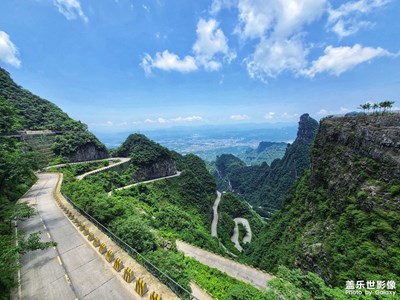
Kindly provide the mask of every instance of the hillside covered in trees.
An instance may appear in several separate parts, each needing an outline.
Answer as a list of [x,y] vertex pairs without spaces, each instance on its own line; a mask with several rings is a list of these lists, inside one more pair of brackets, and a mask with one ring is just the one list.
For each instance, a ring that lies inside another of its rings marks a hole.
[[347,280],[393,280],[398,283],[400,279],[400,211],[399,207],[400,195],[400,151],[399,147],[400,133],[400,115],[396,114],[348,116],[340,118],[327,118],[322,121],[312,150],[311,167],[297,182],[295,189],[289,194],[281,211],[275,214],[262,231],[262,236],[247,253],[250,258],[251,263],[271,272],[277,271],[280,264],[291,268],[299,268],[304,272],[310,271],[319,274],[325,281],[334,286],[344,287]]
[[59,131],[64,134],[58,135],[52,148],[56,155],[73,159],[78,151],[83,152],[87,149],[91,148],[98,153],[99,158],[107,157],[107,150],[103,144],[88,130],[86,125],[78,121],[72,119],[56,105],[31,93],[14,82],[7,71],[0,67],[0,96],[14,108],[18,121],[10,130],[14,131],[19,130],[46,130]]
[[291,187],[293,187],[295,182],[310,165],[309,157],[311,148],[318,125],[318,122],[311,118],[308,114],[303,114],[300,119],[298,131],[296,140],[292,144],[287,146],[285,154],[282,159],[277,159],[272,162],[270,166],[266,163],[256,166],[247,166],[238,158],[232,155],[222,155],[216,159],[216,172],[214,172],[214,176],[219,184],[220,188],[230,190],[238,194],[255,207],[256,211],[262,215],[268,217],[271,211],[281,208],[285,196]]

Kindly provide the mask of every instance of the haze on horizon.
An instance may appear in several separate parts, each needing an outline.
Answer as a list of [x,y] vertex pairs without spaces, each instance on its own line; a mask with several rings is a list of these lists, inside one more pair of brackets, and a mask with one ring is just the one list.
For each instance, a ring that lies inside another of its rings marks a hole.
[[148,1],[116,0],[102,1],[74,0],[33,0],[21,1],[3,0],[0,5],[0,66],[5,68],[20,85],[58,105],[72,117],[88,124],[90,129],[99,132],[125,132],[179,126],[231,125],[244,123],[295,124],[301,114],[307,112],[315,118],[351,111],[366,101],[398,100],[400,71],[400,24],[397,19],[400,12],[400,2],[392,0],[300,0],[256,1],[242,0],[175,1],[156,0]]

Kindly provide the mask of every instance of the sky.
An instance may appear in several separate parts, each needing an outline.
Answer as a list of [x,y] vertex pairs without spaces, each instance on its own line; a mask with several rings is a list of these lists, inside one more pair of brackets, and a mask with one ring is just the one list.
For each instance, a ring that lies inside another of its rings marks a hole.
[[214,124],[268,123],[295,123],[303,112],[318,119],[330,114],[340,114],[355,110],[361,103],[392,100],[400,107],[400,0],[355,0],[349,1],[327,0],[151,0],[147,1],[133,0],[0,0],[0,66],[6,69],[17,83],[36,94],[55,103],[72,117],[88,124],[90,129],[103,132],[119,132],[178,126],[196,126]]

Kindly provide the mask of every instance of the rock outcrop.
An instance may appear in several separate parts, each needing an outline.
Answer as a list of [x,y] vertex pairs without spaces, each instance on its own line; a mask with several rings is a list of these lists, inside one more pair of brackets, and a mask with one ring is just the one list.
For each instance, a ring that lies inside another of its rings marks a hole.
[[264,235],[252,253],[253,263],[269,271],[274,271],[280,264],[316,273],[333,286],[344,287],[346,280],[367,280],[363,278],[390,278],[395,281],[399,280],[400,222],[400,114],[381,114],[338,117],[329,117],[322,120],[312,149],[311,162],[311,170],[306,172],[297,182],[295,189],[287,196],[285,206],[274,217],[263,231]]
[[81,146],[74,152],[68,156],[68,160],[71,162],[79,162],[86,161],[103,159],[108,157],[109,156],[106,150],[100,149],[95,145],[91,144],[87,144],[82,146]]
[[174,175],[177,173],[176,162],[171,159],[165,159],[167,160],[162,160],[151,164],[146,166],[140,166],[134,174],[132,179],[135,181],[140,181],[147,180]]

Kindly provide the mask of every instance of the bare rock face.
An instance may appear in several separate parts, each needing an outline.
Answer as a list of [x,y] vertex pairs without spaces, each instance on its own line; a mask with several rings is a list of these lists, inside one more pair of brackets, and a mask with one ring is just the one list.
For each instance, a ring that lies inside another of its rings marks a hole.
[[170,159],[165,159],[146,166],[142,166],[135,172],[133,176],[133,180],[137,181],[148,180],[163,177],[174,175],[177,173],[176,164],[174,160]]
[[[360,183],[364,182],[369,173],[382,178],[385,182],[395,178],[400,178],[400,114],[387,114],[389,115],[369,116],[351,116],[339,118],[332,117],[324,119],[321,123],[314,147],[312,159],[313,181],[318,184],[323,186],[336,195],[350,195]],[[365,172],[359,172],[361,168]]]
[[103,159],[108,157],[108,153],[104,150],[100,150],[94,145],[88,144],[90,145],[86,145],[79,147],[77,151],[68,157],[69,161],[72,162],[79,162],[92,160],[96,160]]

